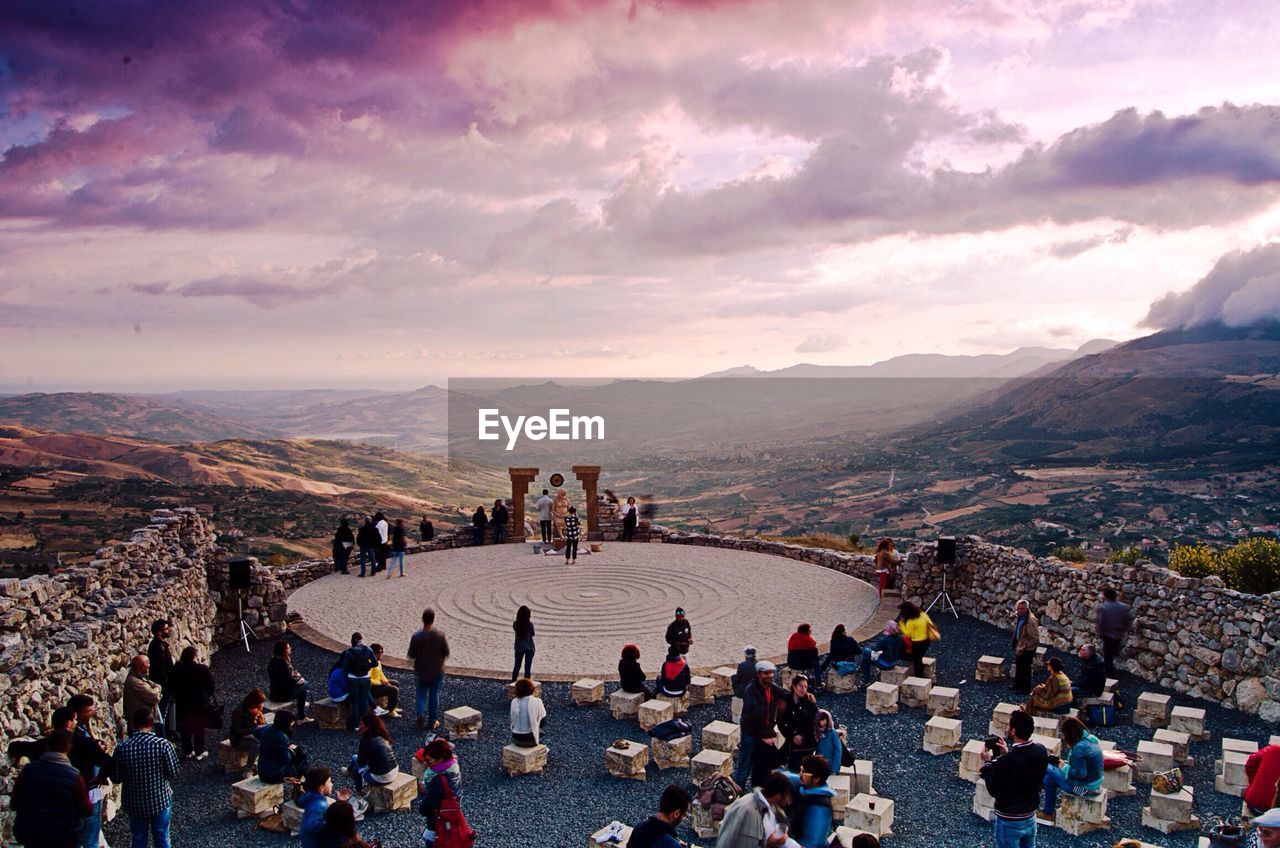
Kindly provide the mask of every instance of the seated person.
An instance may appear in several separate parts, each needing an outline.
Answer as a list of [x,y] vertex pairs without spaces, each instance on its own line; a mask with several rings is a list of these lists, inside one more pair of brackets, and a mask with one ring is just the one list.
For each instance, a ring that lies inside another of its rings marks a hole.
[[802,623],[797,628],[796,632],[789,637],[787,645],[787,666],[792,669],[812,674],[817,671],[819,654],[816,642],[812,635],[810,623]]
[[817,755],[810,755],[803,758],[798,775],[788,771],[782,771],[792,783],[792,803],[788,811],[789,836],[804,848],[826,848],[834,828],[833,800],[835,792],[827,783],[832,768],[825,758]]
[[857,663],[861,657],[861,650],[856,639],[848,635],[844,624],[838,624],[834,629],[831,635],[829,652],[822,662],[819,668],[819,677],[824,676],[828,668],[837,663]]
[[861,674],[864,684],[869,683],[873,666],[882,670],[893,669],[905,655],[905,643],[898,624],[895,620],[888,622],[873,648],[863,647],[862,652]]
[[1042,713],[1050,713],[1063,714],[1070,709],[1072,701],[1072,689],[1070,679],[1065,675],[1064,665],[1059,657],[1051,657],[1045,662],[1047,674],[1046,680],[1033,688],[1026,709],[1033,714]]
[[814,733],[815,747],[814,753],[823,757],[833,769],[837,769],[842,765],[845,751],[844,743],[839,734],[834,718],[828,710],[819,709],[816,716]]
[[259,778],[266,783],[282,783],[287,777],[301,777],[308,769],[307,756],[291,739],[296,718],[290,710],[280,710],[275,715],[273,723],[259,728]]
[[386,785],[392,782],[399,774],[398,763],[393,747],[391,738],[384,723],[380,717],[367,713],[360,718],[361,735],[357,753],[352,756],[347,772],[357,792],[363,792],[365,781]]
[[330,670],[327,681],[327,694],[332,702],[343,702],[349,697],[348,682],[348,677],[339,660]]
[[[301,848],[322,848],[321,836],[325,829],[324,815],[333,800],[333,785],[330,769],[322,767],[307,769],[302,784],[303,794],[298,797],[295,803],[303,810],[299,835]],[[349,800],[351,795],[350,791],[345,789],[335,795],[337,800],[345,802]]]
[[742,698],[748,685],[756,679],[757,649],[753,646],[745,646],[744,651],[744,660],[739,663],[735,672],[731,679],[733,693],[735,697]]
[[350,802],[338,800],[330,804],[324,814],[325,829],[318,843],[325,846],[338,846],[338,848],[372,848],[369,844],[358,836],[356,825],[355,809]]
[[513,743],[521,747],[534,747],[539,744],[546,717],[546,711],[542,700],[534,695],[534,684],[529,678],[521,678],[516,681],[514,690],[515,698],[511,701],[510,720]]
[[627,644],[622,650],[618,666],[618,670],[621,683],[621,691],[629,693],[640,693],[647,698],[651,695],[645,684],[646,676],[639,663],[640,652],[637,646],[633,644]]
[[1098,794],[1103,782],[1103,756],[1097,739],[1089,733],[1082,722],[1072,716],[1063,722],[1060,731],[1063,743],[1068,748],[1065,761],[1060,765],[1056,764],[1052,756],[1043,781],[1044,794],[1043,812],[1046,817],[1052,819],[1055,814],[1058,791],[1062,790],[1081,797],[1090,797]]
[[248,754],[246,767],[251,773],[255,767],[260,746],[258,735],[259,730],[265,723],[263,708],[267,695],[260,689],[253,689],[229,715],[228,738],[234,749]]
[[371,648],[378,662],[371,670],[370,675],[372,700],[382,697],[387,697],[387,708],[375,707],[374,711],[377,716],[389,715],[393,718],[399,718],[402,714],[398,709],[399,699],[399,684],[385,675],[381,662],[384,651],[383,645],[374,643]]
[[1256,817],[1271,809],[1277,786],[1280,782],[1280,745],[1270,744],[1249,755],[1245,765],[1245,772],[1249,782],[1243,797],[1252,815]]
[[1077,702],[1081,700],[1100,697],[1104,691],[1106,679],[1105,664],[1093,644],[1085,644],[1080,649],[1078,655],[1081,661],[1081,670],[1077,680],[1077,684],[1072,687],[1073,700]]
[[419,755],[425,767],[422,793],[418,803],[418,811],[427,818],[427,828],[423,836],[427,845],[435,844],[436,836],[437,818],[448,788],[456,799],[461,800],[460,769],[452,744],[442,738],[437,738],[420,751]]
[[307,700],[307,684],[302,675],[293,668],[291,660],[291,644],[284,640],[278,640],[273,647],[273,655],[267,663],[269,700],[280,702],[295,702],[295,715],[298,720],[304,720]]
[[656,686],[655,694],[677,697],[685,695],[691,679],[691,671],[683,656],[673,647],[661,667]]

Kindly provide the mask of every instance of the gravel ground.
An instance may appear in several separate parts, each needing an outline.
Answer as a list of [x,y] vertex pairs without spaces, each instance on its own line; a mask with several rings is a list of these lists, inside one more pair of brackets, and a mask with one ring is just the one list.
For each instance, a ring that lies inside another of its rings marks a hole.
[[[650,771],[648,782],[611,779],[603,768],[603,749],[620,736],[644,742],[645,735],[634,722],[613,721],[605,708],[577,709],[569,702],[568,684],[545,684],[551,759],[546,774],[510,779],[500,769],[500,748],[508,740],[504,684],[491,681],[450,678],[442,691],[444,708],[466,704],[483,711],[486,720],[479,739],[459,741],[466,813],[485,848],[583,845],[588,835],[615,818],[633,825],[649,815],[668,782],[687,782],[687,770]],[[959,753],[934,758],[920,750],[926,713],[904,708],[897,716],[873,716],[865,711],[862,693],[818,698],[849,729],[850,745],[858,757],[873,760],[876,792],[896,802],[893,846],[991,846],[991,826],[971,813],[973,786],[956,777]],[[213,759],[184,765],[177,789],[173,843],[178,846],[286,846],[291,840],[235,818],[226,801],[232,777],[221,774]],[[972,680],[978,655],[1004,653],[1009,641],[1005,632],[968,618],[941,622],[945,642],[935,650],[941,683],[960,686],[965,739],[984,735],[993,707],[1008,695],[1003,685]],[[1191,744],[1196,764],[1184,772],[1197,794],[1198,813],[1207,826],[1212,816],[1238,813],[1240,800],[1213,791],[1213,766],[1223,735],[1266,742],[1273,728],[1258,719],[1175,695],[1174,703],[1207,708],[1212,741]],[[1137,795],[1108,802],[1113,829],[1077,838],[1041,827],[1039,845],[1109,846],[1124,835],[1167,846],[1195,846],[1195,833],[1165,835],[1141,827],[1140,818],[1150,787],[1139,784]],[[217,654],[213,666],[222,702],[231,706],[250,685],[263,685],[270,643],[256,643],[251,654],[232,648]],[[418,847],[423,821],[415,812],[371,817],[360,828],[365,839],[380,838],[387,848]],[[307,729],[296,736],[315,764],[344,765],[355,748],[355,734]],[[323,679],[334,657],[294,638],[295,663],[312,682]],[[401,763],[406,764],[420,742],[411,718],[389,722]],[[1099,733],[1129,751],[1153,732],[1127,723]],[[730,716],[727,698],[691,710],[694,727]],[[1154,687],[1122,674],[1121,691],[1129,704]],[[106,830],[112,845],[127,845],[127,819],[122,814]],[[411,715],[413,692],[411,675],[392,673],[400,682]],[[693,844],[709,845],[684,829],[681,837]],[[222,736],[211,735],[211,750]]]

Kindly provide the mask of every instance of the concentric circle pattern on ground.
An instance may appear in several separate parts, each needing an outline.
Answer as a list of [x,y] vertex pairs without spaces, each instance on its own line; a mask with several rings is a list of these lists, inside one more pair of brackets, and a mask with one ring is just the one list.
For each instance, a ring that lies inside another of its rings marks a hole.
[[688,658],[694,667],[705,668],[739,661],[744,642],[756,643],[762,656],[783,655],[788,637],[800,621],[814,622],[817,640],[825,641],[831,622],[843,622],[852,632],[877,609],[876,591],[865,582],[822,567],[764,554],[687,546],[614,543],[568,567],[562,558],[533,555],[528,544],[437,551],[407,558],[405,577],[331,575],[298,589],[288,601],[311,629],[344,644],[354,629],[386,647],[389,656],[402,659],[425,606],[433,607],[451,646],[450,668],[497,675],[510,675],[513,643],[511,623],[520,604],[531,606],[536,632],[535,678],[615,674],[620,647],[631,641],[641,647],[642,663],[652,675],[665,649],[664,634],[677,606],[687,609],[695,642]]

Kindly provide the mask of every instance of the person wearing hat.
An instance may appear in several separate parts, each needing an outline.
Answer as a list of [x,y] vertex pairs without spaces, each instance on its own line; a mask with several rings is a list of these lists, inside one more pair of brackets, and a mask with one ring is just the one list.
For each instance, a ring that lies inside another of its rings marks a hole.
[[1280,807],[1268,810],[1252,820],[1252,824],[1255,828],[1254,832],[1244,844],[1250,848],[1280,848]]
[[757,651],[755,647],[749,645],[744,648],[745,659],[738,664],[736,672],[731,679],[734,697],[742,698],[748,685],[755,679],[757,660]]
[[685,616],[685,610],[681,606],[675,610],[675,619],[669,625],[666,631],[665,640],[669,646],[680,654],[687,654],[692,642],[691,627]]
[[761,784],[779,763],[779,755],[775,747],[775,737],[779,706],[786,696],[784,690],[774,682],[776,667],[771,661],[763,660],[756,663],[754,680],[747,686],[743,696],[743,706],[740,721],[740,748],[734,779],[740,786],[746,788],[748,777],[755,786]]

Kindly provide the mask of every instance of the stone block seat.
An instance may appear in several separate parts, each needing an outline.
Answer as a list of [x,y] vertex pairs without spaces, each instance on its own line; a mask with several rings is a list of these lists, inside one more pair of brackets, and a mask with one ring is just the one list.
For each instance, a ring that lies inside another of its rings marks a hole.
[[1072,835],[1078,836],[1099,830],[1111,829],[1111,820],[1107,815],[1108,792],[1104,789],[1094,796],[1083,797],[1067,793],[1059,793],[1056,815],[1052,825]]
[[929,693],[932,687],[932,683],[928,678],[920,677],[908,677],[899,684],[899,695],[902,705],[914,708],[921,708],[927,705]]
[[712,677],[716,684],[716,694],[720,697],[727,697],[732,696],[733,692],[732,687],[732,677],[737,672],[735,668],[728,666],[721,666],[712,670]]
[[824,680],[824,685],[829,694],[847,694],[857,691],[861,684],[861,678],[857,673],[843,674],[836,673],[834,665],[827,670]]
[[857,794],[845,805],[844,825],[858,831],[870,833],[880,838],[892,835],[894,801],[875,795]]
[[1149,692],[1139,694],[1132,723],[1153,729],[1166,727],[1170,719],[1170,696],[1164,694]]
[[976,679],[983,682],[1001,682],[1005,679],[1004,662],[1003,657],[984,655],[979,658],[975,675]]
[[718,689],[716,681],[712,678],[701,676],[691,676],[687,694],[689,706],[695,706],[713,704],[717,695]]
[[649,730],[658,725],[675,717],[675,711],[671,702],[658,698],[654,698],[639,704],[637,715],[640,726],[645,730]]
[[308,705],[309,716],[315,719],[321,729],[340,730],[345,729],[351,714],[351,707],[348,699],[337,703],[330,698],[325,698],[313,702]]
[[1172,709],[1170,716],[1169,729],[1175,731],[1185,733],[1197,741],[1206,741],[1211,737],[1206,728],[1206,713],[1204,709],[1181,706],[1177,706]]
[[740,729],[739,725],[723,721],[713,721],[704,726],[701,731],[701,744],[703,748],[728,753],[735,756],[740,744]]
[[296,706],[295,701],[275,701],[268,699],[263,706],[263,712],[266,713],[268,712],[273,713],[283,710],[287,710],[294,711]]
[[659,769],[676,768],[687,768],[690,764],[692,745],[692,735],[685,735],[668,740],[664,740],[654,737],[650,738],[650,746],[655,764]]
[[891,685],[899,685],[909,677],[911,676],[912,669],[908,666],[902,665],[897,665],[892,668],[879,670],[879,682]]
[[604,695],[604,681],[592,678],[583,678],[573,683],[571,689],[571,698],[576,706],[592,706],[602,703]]
[[541,774],[547,765],[549,754],[549,749],[546,745],[541,744],[528,748],[509,743],[502,750],[502,765],[507,774],[512,777],[529,774]]
[[229,739],[224,739],[219,744],[217,754],[219,762],[227,774],[234,774],[242,772],[248,769],[249,753],[238,750],[233,746]]
[[980,781],[980,770],[982,765],[981,754],[985,747],[983,739],[973,739],[966,742],[961,750],[961,756],[957,775],[963,780],[973,783]]
[[1152,791],[1148,806],[1142,810],[1142,826],[1154,829],[1166,834],[1184,830],[1199,830],[1201,821],[1194,813],[1194,787],[1184,786],[1178,793],[1166,794]]
[[694,784],[699,784],[704,780],[714,774],[721,774],[727,776],[732,776],[734,758],[731,753],[704,748],[690,760],[690,778]]
[[927,713],[933,716],[952,718],[959,716],[960,710],[960,692],[959,688],[934,686],[930,690],[926,706]]
[[642,781],[646,780],[646,769],[649,759],[649,749],[646,745],[628,740],[619,740],[605,750],[605,768],[611,776]]
[[283,784],[266,783],[256,776],[232,784],[230,791],[230,805],[240,817],[260,818],[272,813],[276,807],[284,803],[284,789]]
[[655,694],[654,700],[663,701],[671,705],[674,716],[679,717],[687,714],[690,703],[690,697],[688,692],[679,696],[668,695],[660,692]]
[[417,797],[419,784],[412,774],[401,772],[387,784],[380,784],[372,781],[367,783],[368,797],[371,812],[380,813],[411,810],[413,800]]
[[303,810],[293,800],[285,803],[279,808],[282,819],[282,824],[291,836],[296,836],[300,833],[303,813]]
[[477,739],[483,724],[483,717],[480,711],[468,706],[460,706],[443,712],[443,725],[453,739]]
[[624,719],[637,717],[640,705],[646,700],[644,693],[629,693],[618,689],[609,696],[610,716],[615,719]]
[[869,685],[866,689],[866,707],[867,711],[878,715],[898,713],[899,687],[895,684],[891,684],[883,682],[878,682]]

